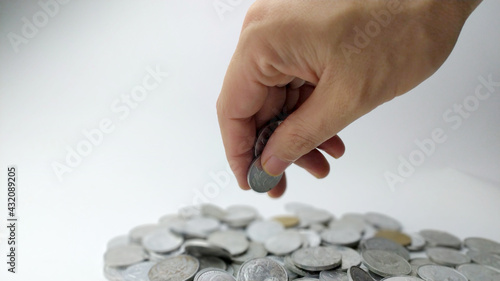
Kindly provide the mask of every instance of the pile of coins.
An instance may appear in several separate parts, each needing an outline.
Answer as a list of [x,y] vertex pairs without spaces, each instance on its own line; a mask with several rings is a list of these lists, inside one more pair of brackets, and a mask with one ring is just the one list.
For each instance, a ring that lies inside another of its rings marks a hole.
[[284,206],[288,214],[265,219],[261,217],[256,209],[250,206],[232,206],[225,209],[209,204],[193,207],[187,216],[185,212],[162,216],[157,224],[148,224],[135,227],[126,235],[119,236],[109,241],[107,250],[104,256],[104,275],[110,281],[188,281],[262,281],[266,280],[281,281],[293,280],[352,281],[371,281],[376,280],[399,281],[434,280],[467,281],[500,281],[500,243],[483,238],[471,237],[462,241],[452,234],[441,230],[423,230],[417,233],[405,233],[398,221],[384,214],[374,213],[359,214],[351,213],[336,219],[330,212],[300,203],[289,203]]

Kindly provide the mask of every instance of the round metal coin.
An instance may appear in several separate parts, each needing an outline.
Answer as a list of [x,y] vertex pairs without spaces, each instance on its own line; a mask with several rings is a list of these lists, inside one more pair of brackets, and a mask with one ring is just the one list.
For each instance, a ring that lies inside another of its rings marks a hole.
[[403,258],[395,253],[381,250],[364,250],[361,255],[364,263],[369,270],[381,276],[387,277],[389,276],[408,275],[411,271],[411,267],[409,263]]
[[263,281],[267,280],[280,281],[288,281],[288,277],[286,271],[280,264],[273,260],[266,258],[258,258],[246,262],[241,266],[238,272],[237,277],[237,281]]
[[305,270],[314,271],[328,270],[339,266],[342,260],[342,255],[332,247],[328,247],[318,246],[320,247],[304,248],[300,249],[294,252],[291,257],[293,262],[296,266]]
[[199,268],[199,261],[195,258],[191,256],[187,255],[181,255],[169,258],[168,258],[158,263],[152,267],[148,274],[150,281],[184,281],[191,280],[198,270]]
[[195,281],[235,281],[235,279],[232,275],[225,271],[219,269],[213,268],[207,268],[202,270],[201,270],[195,275],[194,280]]
[[418,268],[417,272],[419,277],[426,281],[444,280],[451,281],[468,281],[467,277],[466,277],[461,273],[456,270],[449,267],[438,265],[423,265]]
[[471,262],[471,258],[457,250],[452,249],[448,248],[438,247],[430,248],[425,251],[430,260],[438,264],[453,267],[463,264]]
[[249,185],[251,189],[259,193],[264,193],[269,191],[275,187],[280,181],[283,175],[282,174],[275,176],[270,175],[264,171],[261,162],[261,156],[255,158],[251,164],[248,171],[247,176],[247,180]]

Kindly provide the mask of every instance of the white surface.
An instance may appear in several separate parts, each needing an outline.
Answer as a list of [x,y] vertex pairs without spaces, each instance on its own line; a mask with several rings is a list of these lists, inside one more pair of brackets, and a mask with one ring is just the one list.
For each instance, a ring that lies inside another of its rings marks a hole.
[[[102,258],[107,241],[139,224],[154,222],[163,214],[175,212],[181,205],[190,205],[208,185],[217,186],[209,173],[224,173],[226,163],[216,117],[215,104],[228,62],[236,45],[242,21],[251,1],[243,1],[220,19],[213,7],[213,1],[74,1],[60,7],[60,11],[26,44],[19,45],[19,53],[15,53],[7,37],[8,32],[21,33],[22,17],[31,18],[40,8],[35,1],[12,1],[0,3],[0,199],[0,252],[5,260],[6,246],[6,166],[14,163],[19,169],[19,191],[18,274],[7,274],[5,262],[0,267],[0,280],[102,280]],[[341,132],[347,147],[346,155],[340,160],[331,160],[332,170],[327,179],[319,180],[292,166],[288,174],[289,188],[282,199],[274,200],[262,195],[240,191],[232,177],[227,185],[218,185],[215,193],[204,194],[210,202],[224,206],[241,203],[257,205],[265,216],[283,212],[283,203],[291,201],[302,201],[328,209],[338,216],[346,212],[378,211],[389,214],[400,220],[409,231],[431,228],[447,230],[462,238],[474,235],[500,240],[500,128],[500,87],[486,100],[455,130],[442,117],[445,111],[474,93],[479,77],[491,75],[494,81],[500,81],[499,1],[486,0],[468,21],[452,55],[437,73],[410,93],[378,108]],[[414,141],[429,138],[435,128],[442,128],[447,138],[405,182],[390,189],[383,176],[386,171],[397,172],[399,154],[406,157],[417,148]],[[109,118],[115,128],[81,163],[59,181],[51,166],[55,160],[63,165],[67,146],[74,148],[83,140],[82,130],[96,129],[103,118]],[[121,121],[120,114],[111,109],[112,103],[141,83],[147,68],[157,66],[170,73],[168,77]]]

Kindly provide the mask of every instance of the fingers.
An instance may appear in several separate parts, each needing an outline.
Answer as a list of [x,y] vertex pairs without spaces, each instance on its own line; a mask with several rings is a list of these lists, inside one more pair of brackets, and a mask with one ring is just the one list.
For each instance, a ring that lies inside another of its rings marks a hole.
[[337,135],[335,135],[335,136],[327,140],[317,147],[320,149],[324,151],[331,156],[337,159],[341,157],[344,154],[345,150],[345,146],[341,138]]
[[283,175],[280,181],[277,186],[272,189],[268,192],[268,195],[272,198],[278,198],[282,196],[286,189],[286,183],[287,185],[286,178],[286,174],[283,174]]
[[[340,95],[327,82],[330,79],[321,79],[319,83],[307,100],[304,101],[277,129],[271,137],[264,150],[262,156],[262,161],[264,170],[271,175],[279,175],[293,162],[312,151],[321,144],[333,137],[339,131],[352,121],[351,111],[349,109],[349,96],[344,93]],[[341,156],[345,148],[339,139],[335,138],[324,145],[324,148],[327,153],[337,156]]]
[[330,170],[330,166],[327,160],[319,150],[315,149],[304,155],[294,162],[297,165],[303,168],[317,178],[323,178],[327,176]]

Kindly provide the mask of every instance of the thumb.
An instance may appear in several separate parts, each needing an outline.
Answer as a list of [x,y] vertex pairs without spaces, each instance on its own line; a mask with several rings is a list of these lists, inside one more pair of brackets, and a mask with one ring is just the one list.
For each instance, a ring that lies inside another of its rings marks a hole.
[[271,175],[276,176],[284,172],[287,167],[302,156],[316,148],[321,144],[335,135],[346,126],[356,119],[354,112],[356,112],[355,101],[349,99],[351,95],[345,93],[345,90],[335,89],[332,84],[333,79],[320,79],[320,80],[314,91],[304,103],[300,105],[298,109],[288,116],[272,135],[266,145],[261,157],[264,170]]

